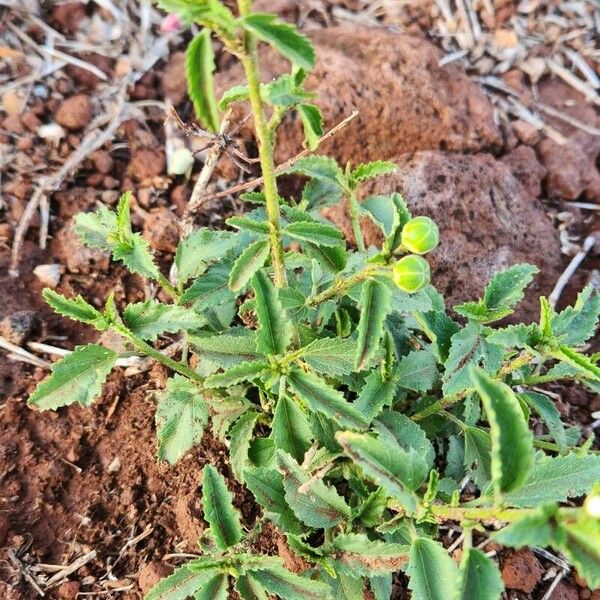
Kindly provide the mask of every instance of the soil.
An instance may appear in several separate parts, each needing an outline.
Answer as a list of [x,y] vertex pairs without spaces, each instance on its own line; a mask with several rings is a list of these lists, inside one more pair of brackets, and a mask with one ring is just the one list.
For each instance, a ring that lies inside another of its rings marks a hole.
[[[320,62],[309,83],[318,91],[328,127],[358,107],[362,116],[323,149],[341,160],[394,159],[400,166],[399,176],[378,182],[377,191],[400,188],[415,211],[433,215],[440,223],[443,244],[434,258],[434,282],[455,301],[478,296],[490,271],[518,260],[529,260],[543,267],[534,295],[548,292],[571,257],[561,254],[558,227],[565,210],[572,215],[567,233],[580,237],[598,229],[598,221],[562,200],[599,201],[598,140],[559,121],[551,123],[569,139],[562,149],[516,120],[510,135],[500,130],[485,94],[457,64],[437,67],[441,52],[427,36],[428,12],[420,8],[406,14],[407,33],[347,26],[312,30]],[[24,574],[39,575],[47,564],[66,565],[91,550],[97,555],[47,594],[50,599],[99,598],[138,599],[157,580],[183,561],[182,554],[198,552],[197,540],[204,530],[199,492],[202,465],[211,463],[227,477],[246,526],[251,526],[259,513],[248,492],[231,477],[224,446],[210,435],[175,467],[156,462],[153,395],[163,386],[168,373],[158,365],[138,374],[119,368],[108,379],[101,398],[92,408],[71,407],[41,414],[27,407],[26,398],[48,370],[1,356],[0,363],[0,600],[28,600],[38,597]],[[122,189],[135,192],[133,222],[168,264],[178,240],[177,222],[194,183],[165,173],[163,111],[152,105],[120,127],[114,140],[92,155],[51,197],[50,242],[43,251],[37,242],[40,219],[34,220],[23,247],[18,279],[7,275],[14,232],[40,174],[57,169],[80,142],[86,126],[102,110],[105,87],[98,76],[72,65],[44,81],[50,93],[29,96],[23,105],[3,97],[5,111],[0,117],[0,145],[10,158],[10,167],[3,170],[0,206],[0,334],[22,347],[32,340],[66,348],[98,340],[96,332],[53,314],[41,299],[42,282],[32,272],[38,265],[60,265],[57,290],[68,295],[81,294],[98,307],[112,290],[119,304],[145,299],[144,282],[111,262],[105,254],[83,248],[72,232],[72,216],[102,204],[113,205]],[[181,42],[130,89],[131,100],[171,100],[186,121],[193,114],[186,96]],[[499,554],[506,585],[521,598],[542,599],[551,581],[541,576],[553,566],[542,557],[523,552]],[[95,15],[110,18],[94,5],[74,2],[51,7],[39,17],[72,38]],[[599,127],[599,113],[563,83],[547,79],[539,87],[545,101]],[[586,427],[600,402],[579,386],[553,386],[565,419]],[[263,552],[278,553],[293,566],[299,564],[275,530],[268,527],[255,543]],[[299,151],[298,122],[290,115],[282,127],[279,161]],[[227,200],[209,204],[197,221],[218,227],[239,206]],[[560,300],[570,303],[600,263],[597,255],[584,262]],[[558,585],[552,598],[593,598],[585,583],[570,574]],[[89,52],[78,55],[113,78],[121,66],[105,56]],[[240,172],[223,158],[213,190],[234,184]],[[238,82],[239,69],[219,55],[219,87]],[[40,126],[56,122],[63,130],[54,144],[40,136]],[[266,79],[285,67],[264,49]],[[3,76],[28,75],[26,60],[3,68]],[[403,575],[394,582],[394,598],[410,598]],[[296,2],[281,2],[281,10],[289,20],[298,17]],[[520,316],[536,318],[537,310],[530,296]],[[322,3],[325,9],[315,15],[316,22],[328,24],[330,3]],[[255,142],[242,130],[245,151],[255,156]],[[297,183],[283,181],[284,191],[298,191]],[[507,18],[514,3],[502,2]],[[333,213],[343,226],[344,209]],[[354,2],[338,2],[349,11]]]

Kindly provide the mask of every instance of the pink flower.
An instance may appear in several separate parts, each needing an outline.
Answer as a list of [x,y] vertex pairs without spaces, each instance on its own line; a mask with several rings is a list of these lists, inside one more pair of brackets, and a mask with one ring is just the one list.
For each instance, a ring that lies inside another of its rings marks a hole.
[[169,33],[177,31],[181,29],[183,25],[181,20],[179,16],[174,13],[169,13],[163,20],[160,27],[161,32],[165,33]]

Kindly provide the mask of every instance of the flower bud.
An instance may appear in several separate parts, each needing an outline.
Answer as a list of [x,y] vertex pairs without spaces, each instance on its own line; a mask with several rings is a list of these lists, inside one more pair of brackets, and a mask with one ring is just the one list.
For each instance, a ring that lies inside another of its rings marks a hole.
[[182,29],[183,25],[181,20],[179,16],[174,13],[170,13],[161,21],[160,29],[162,33],[170,33],[178,31]]
[[419,256],[413,255],[409,255],[400,259],[394,264],[392,272],[392,278],[396,286],[403,291],[409,293],[414,293],[418,291],[428,284],[430,280],[430,267],[426,260]]
[[410,220],[403,228],[401,234],[401,243],[407,251],[417,254],[425,254],[433,250],[437,245],[439,241],[439,231],[435,222],[427,216],[419,216]]
[[190,150],[185,147],[180,147],[171,154],[168,158],[168,175],[184,175],[188,178],[194,163],[194,158]]

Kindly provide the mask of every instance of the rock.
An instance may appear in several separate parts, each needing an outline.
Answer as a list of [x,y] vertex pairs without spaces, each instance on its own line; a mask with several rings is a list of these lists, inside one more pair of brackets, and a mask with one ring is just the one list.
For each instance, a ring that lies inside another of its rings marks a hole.
[[[427,149],[443,149],[472,152],[501,146],[501,135],[494,122],[492,107],[480,88],[473,84],[458,65],[453,63],[443,67],[437,66],[442,54],[432,43],[417,37],[353,25],[351,29],[335,27],[309,32],[317,52],[318,62],[307,81],[307,87],[319,93],[316,102],[323,112],[326,129],[334,125],[357,109],[360,115],[342,131],[322,144],[318,153],[333,155],[343,164],[350,159],[354,162],[392,158],[406,152]],[[276,162],[281,162],[297,153],[301,145],[300,120],[290,114],[279,132]],[[278,74],[289,69],[289,64],[264,46],[261,50],[264,80],[268,81]],[[234,64],[231,68],[216,75],[217,93],[243,81],[240,65]]]
[[42,285],[52,288],[56,287],[58,285],[61,276],[64,272],[64,267],[59,264],[43,264],[35,267],[33,272]]
[[21,121],[26,128],[31,132],[35,132],[40,128],[41,122],[39,118],[32,112],[28,111],[21,116]]
[[78,581],[66,581],[59,586],[57,591],[57,595],[59,600],[75,600],[77,597],[81,586]]
[[538,129],[529,123],[520,119],[513,122],[512,125],[513,130],[519,140],[524,144],[532,146],[538,142],[540,138],[540,134]]
[[165,208],[158,208],[150,212],[144,219],[143,236],[150,244],[155,249],[162,252],[175,253],[179,240],[179,227],[178,220],[173,212]]
[[59,124],[55,123],[51,123],[40,126],[37,131],[37,135],[52,145],[56,146],[59,144],[60,140],[64,138],[66,134],[65,130]]
[[524,549],[512,553],[505,559],[502,570],[502,576],[506,587],[510,589],[531,593],[540,581],[544,571],[539,561],[533,553],[529,549]]
[[143,181],[163,174],[165,167],[165,154],[160,150],[153,150],[143,149],[135,152],[128,166],[128,173],[139,181]]
[[170,100],[174,106],[179,105],[187,96],[187,82],[185,72],[185,54],[182,52],[173,53],[164,69],[162,83],[163,92],[166,98]]
[[548,600],[579,600],[579,594],[577,590],[573,585],[563,580],[558,583],[558,584],[551,594],[548,598]]
[[79,94],[66,99],[59,107],[55,115],[55,119],[58,124],[70,130],[78,130],[84,128],[91,121],[93,114],[93,108],[91,100],[89,96],[85,94]]
[[399,172],[366,185],[361,195],[382,194],[401,191],[414,215],[424,214],[434,219],[440,228],[440,245],[427,257],[432,267],[432,282],[445,297],[449,306],[480,297],[485,284],[495,272],[519,262],[532,262],[540,267],[540,272],[517,311],[516,318],[537,319],[540,293],[549,293],[561,271],[560,252],[558,233],[536,200],[531,197],[505,164],[486,154],[471,156],[429,151],[399,157]]
[[184,213],[191,195],[191,191],[189,187],[184,184],[180,184],[173,188],[170,194],[170,199],[171,203],[175,208],[176,213],[178,217],[182,217]]
[[95,270],[104,271],[108,270],[110,260],[108,252],[102,251],[98,249],[87,248],[80,240],[73,228],[74,223],[71,219],[60,229],[52,242],[52,247],[54,254],[65,266],[69,272],[82,273],[89,273]]
[[43,324],[41,317],[36,312],[29,310],[25,310],[16,312],[5,317],[0,322],[0,334],[10,342],[19,346],[22,346],[28,340],[40,334],[42,330]]
[[109,153],[103,150],[98,150],[92,154],[90,158],[92,159],[95,168],[98,172],[102,174],[107,175],[112,172],[114,166],[114,162],[112,158]]
[[74,33],[78,28],[80,21],[85,17],[86,13],[85,4],[78,2],[68,2],[63,4],[59,4],[54,7],[50,18],[50,22],[61,31],[65,33]]
[[500,160],[509,167],[513,175],[523,186],[532,197],[540,197],[542,190],[542,182],[547,172],[546,170],[538,161],[534,150],[527,146],[521,145],[503,156]]
[[173,571],[172,567],[159,561],[151,561],[145,565],[141,570],[138,577],[138,586],[144,595],[162,579],[170,575]]

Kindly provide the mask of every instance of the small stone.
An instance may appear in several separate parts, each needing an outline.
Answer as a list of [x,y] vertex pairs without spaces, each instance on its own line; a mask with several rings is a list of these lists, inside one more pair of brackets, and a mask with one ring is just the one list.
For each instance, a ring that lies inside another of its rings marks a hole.
[[18,139],[18,140],[16,145],[17,149],[24,152],[28,152],[33,146],[33,138],[30,136],[25,136]]
[[25,105],[25,99],[21,96],[14,90],[8,90],[2,97],[2,105],[5,112],[9,115],[17,115],[21,114]]
[[513,130],[520,141],[524,144],[531,146],[535,145],[539,141],[540,137],[539,130],[528,122],[518,119],[512,123]]
[[77,598],[80,588],[80,583],[77,581],[66,581],[59,586],[57,591],[58,599],[61,600],[74,600]]
[[14,115],[9,115],[2,121],[1,125],[2,129],[3,129],[10,133],[19,134],[23,134],[24,128],[19,115],[13,114]]
[[55,116],[57,123],[70,130],[79,130],[86,126],[90,121],[93,115],[93,108],[91,100],[89,96],[85,94],[79,94],[66,99],[60,106]]
[[168,565],[159,561],[151,561],[144,566],[141,570],[138,577],[138,584],[143,594],[147,594],[160,580],[170,575],[174,570]]
[[505,559],[502,570],[502,577],[507,588],[515,590],[519,590],[527,593],[531,593],[540,581],[543,574],[543,569],[537,557],[529,549],[524,549],[516,552],[512,553]]
[[40,126],[37,131],[37,135],[49,143],[54,146],[58,146],[59,142],[65,137],[66,133],[64,129],[59,124],[55,123],[51,123]]
[[8,223],[0,223],[0,240],[8,242],[8,241],[12,240],[13,234],[13,227]]
[[114,166],[114,162],[112,158],[109,153],[103,150],[98,150],[91,155],[91,158],[94,164],[95,169],[100,173],[106,175],[112,172]]
[[107,467],[107,473],[114,473],[118,472],[121,468],[122,465],[121,460],[119,456],[116,456]]
[[518,36],[513,30],[503,29],[497,29],[494,33],[494,37],[495,43],[498,48],[513,48],[519,45],[519,41]]
[[135,152],[128,166],[128,173],[135,178],[141,181],[161,175],[165,169],[165,156],[163,152],[159,150],[150,150],[145,149]]
[[43,285],[54,289],[58,284],[61,276],[64,272],[64,267],[59,264],[43,264],[35,267],[33,271],[34,274]]
[[86,178],[86,182],[88,186],[93,187],[98,187],[102,184],[104,179],[104,175],[101,173],[96,172],[91,174]]
[[86,11],[85,4],[78,2],[70,2],[62,4],[56,5],[53,10],[50,19],[51,23],[60,30],[66,33],[74,33],[77,29],[81,20],[85,17]]
[[165,208],[159,208],[150,212],[144,220],[143,235],[154,249],[164,252],[175,253],[179,241],[179,227],[177,218],[174,213]]
[[0,323],[0,334],[10,342],[19,346],[21,346],[29,339],[41,333],[42,327],[42,321],[40,317],[35,311],[28,310],[19,311],[5,317]]
[[21,121],[26,128],[30,131],[34,132],[38,130],[41,124],[42,124],[39,118],[32,112],[25,112],[21,117]]

